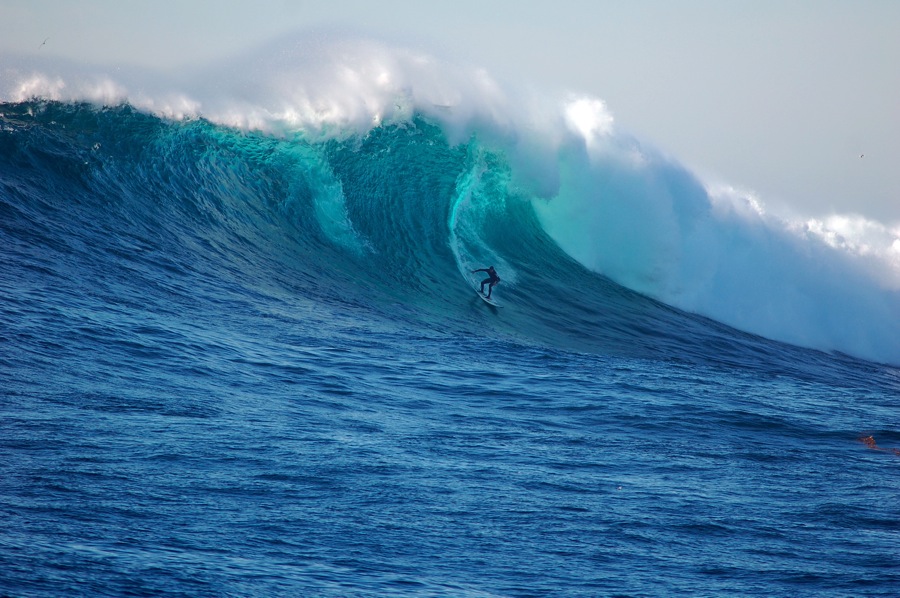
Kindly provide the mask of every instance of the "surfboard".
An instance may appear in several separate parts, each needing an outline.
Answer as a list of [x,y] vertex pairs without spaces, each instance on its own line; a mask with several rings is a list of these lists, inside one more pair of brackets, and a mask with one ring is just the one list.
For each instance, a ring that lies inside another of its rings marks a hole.
[[489,299],[489,298],[480,292],[479,288],[475,285],[474,289],[476,293],[483,301],[489,305],[494,307],[501,308],[504,307],[499,303],[493,297]]

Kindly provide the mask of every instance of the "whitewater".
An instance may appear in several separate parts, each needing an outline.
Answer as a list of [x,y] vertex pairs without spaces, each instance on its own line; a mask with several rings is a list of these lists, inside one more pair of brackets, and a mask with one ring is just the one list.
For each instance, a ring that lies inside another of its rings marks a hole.
[[[768,212],[763,198],[699,178],[675,159],[623,130],[601,98],[539,91],[430,54],[366,39],[307,36],[283,40],[227,63],[170,75],[17,57],[0,59],[0,406],[4,460],[0,485],[0,592],[9,595],[486,595],[895,595],[898,582],[900,427],[900,226],[847,215],[797,220]],[[471,271],[493,265],[500,274],[499,310],[478,300]]]

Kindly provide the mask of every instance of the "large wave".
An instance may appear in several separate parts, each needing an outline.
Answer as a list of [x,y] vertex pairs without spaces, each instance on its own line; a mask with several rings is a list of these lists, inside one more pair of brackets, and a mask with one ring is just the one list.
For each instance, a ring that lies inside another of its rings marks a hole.
[[[393,286],[439,289],[475,264],[495,263],[504,279],[500,292],[529,310],[529,322],[506,315],[506,328],[544,337],[561,327],[572,337],[624,338],[615,331],[640,328],[653,303],[632,298],[618,306],[623,321],[593,321],[572,306],[608,310],[613,292],[606,278],[651,299],[778,341],[900,364],[900,228],[849,216],[791,221],[767,213],[760,199],[730,188],[706,184],[671,158],[619,129],[602,100],[583,96],[545,94],[499,82],[482,69],[458,65],[428,54],[368,40],[320,37],[285,40],[228,64],[173,75],[8,58],[1,68],[0,97],[9,112],[34,109],[43,101],[129,107],[181,124],[176,135],[196,135],[198,130],[240,158],[241,167],[217,157],[223,179],[241,187],[261,186],[283,214],[310,214],[306,239],[323,239],[354,279],[385,271]],[[209,152],[178,154],[180,160],[211,159]],[[218,198],[236,194],[234,189],[221,189]],[[4,117],[4,128],[13,129],[13,117]]]

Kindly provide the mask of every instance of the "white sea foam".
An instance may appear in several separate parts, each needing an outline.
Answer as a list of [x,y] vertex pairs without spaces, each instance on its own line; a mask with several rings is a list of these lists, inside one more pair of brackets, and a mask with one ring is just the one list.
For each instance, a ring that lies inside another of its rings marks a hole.
[[590,269],[672,305],[766,337],[824,350],[837,350],[871,359],[900,363],[900,267],[897,228],[847,215],[793,222],[768,213],[761,199],[728,187],[705,185],[675,162],[623,135],[611,134],[608,140],[586,139],[584,154],[563,156],[561,192],[553,201],[537,203],[537,210],[549,233],[566,251]]

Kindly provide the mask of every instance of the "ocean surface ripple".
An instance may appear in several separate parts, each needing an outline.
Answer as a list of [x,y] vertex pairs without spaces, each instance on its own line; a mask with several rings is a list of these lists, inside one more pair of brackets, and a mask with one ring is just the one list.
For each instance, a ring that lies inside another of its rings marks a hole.
[[[517,179],[517,159],[477,134],[458,140],[428,113],[354,134],[321,137],[240,129],[201,118],[167,120],[125,104],[102,107],[77,102],[32,100],[0,104],[0,445],[0,593],[12,596],[309,596],[896,595],[900,582],[900,418],[900,370],[883,362],[772,340],[678,308],[599,273],[561,242],[546,198]],[[499,310],[477,298],[469,270],[493,264],[500,271]]]

